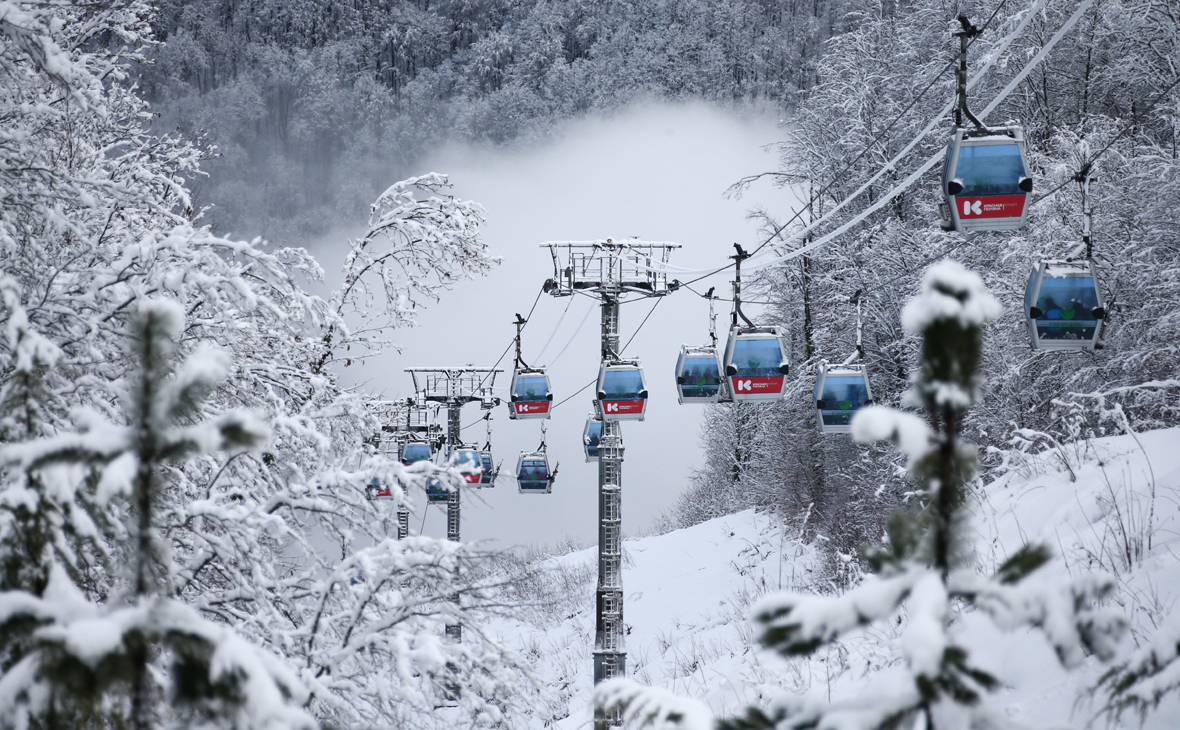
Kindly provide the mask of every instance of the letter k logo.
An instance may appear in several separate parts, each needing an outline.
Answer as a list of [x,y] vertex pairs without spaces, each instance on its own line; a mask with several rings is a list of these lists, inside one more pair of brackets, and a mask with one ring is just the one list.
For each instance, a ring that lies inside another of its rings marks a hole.
[[972,214],[979,215],[982,210],[981,201],[979,200],[972,201],[964,200],[963,203],[963,215],[968,216]]
[[737,389],[740,391],[745,390],[752,391],[752,381],[748,380],[737,380]]
[[608,403],[606,410],[609,412],[617,412],[619,409],[619,403]]

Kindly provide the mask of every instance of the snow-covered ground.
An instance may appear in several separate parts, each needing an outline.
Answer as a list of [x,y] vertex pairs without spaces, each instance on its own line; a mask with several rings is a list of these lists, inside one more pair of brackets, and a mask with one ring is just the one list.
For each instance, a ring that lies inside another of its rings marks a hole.
[[[730,715],[786,691],[834,698],[861,691],[878,669],[900,662],[894,649],[900,617],[872,627],[805,660],[784,660],[752,645],[747,613],[752,600],[775,590],[814,591],[818,582],[813,551],[770,517],[747,511],[663,535],[627,541],[624,578],[628,674],[641,682],[703,701],[718,715]],[[976,498],[977,559],[981,570],[990,572],[1009,554],[1030,540],[1048,543],[1059,558],[1029,580],[1048,580],[1089,570],[1104,570],[1117,576],[1120,590],[1116,599],[1132,626],[1121,647],[1124,656],[1148,640],[1157,624],[1175,609],[1180,593],[1180,520],[1180,429],[1169,429],[1067,445],[1016,464],[1010,473],[984,487]],[[529,725],[576,729],[589,721],[596,553],[592,548],[548,560],[535,607],[523,621],[501,619],[488,628],[529,659],[545,689]],[[1048,642],[1036,631],[1000,632],[984,615],[969,612],[956,619],[955,631],[981,668],[990,670],[1005,683],[996,700],[1012,720],[1035,728],[1081,728],[1093,719],[1103,700],[1090,690],[1108,666],[1091,657],[1077,670],[1063,670]],[[1148,717],[1146,728],[1180,728],[1180,701],[1173,695]],[[1121,726],[1138,727],[1138,716],[1126,715]]]

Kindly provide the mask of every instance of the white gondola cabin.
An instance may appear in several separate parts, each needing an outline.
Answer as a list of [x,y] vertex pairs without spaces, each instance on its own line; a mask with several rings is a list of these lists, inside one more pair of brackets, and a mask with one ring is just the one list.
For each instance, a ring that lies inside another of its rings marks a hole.
[[860,408],[872,404],[873,400],[866,367],[859,364],[847,366],[830,366],[825,363],[820,369],[816,379],[813,393],[820,430],[824,433],[850,433],[851,429],[850,425],[852,418]]
[[726,346],[724,362],[726,373],[734,402],[776,401],[784,398],[788,368],[785,339],[776,326],[733,328]]
[[597,386],[597,397],[604,420],[611,421],[644,420],[648,395],[645,377],[639,360],[601,363]]
[[448,467],[458,470],[466,484],[479,484],[482,473],[482,466],[479,452],[476,448],[460,447],[453,450],[448,462]]
[[1031,271],[1025,294],[1025,316],[1029,329],[1032,348],[1048,350],[1093,350],[1099,343],[1106,315],[1102,294],[1097,284],[1094,267],[1091,261],[1072,262],[1052,260],[1038,261]]
[[549,379],[543,368],[515,370],[511,384],[510,407],[509,418],[526,420],[531,419],[548,419],[553,398]]
[[1025,228],[1028,215],[1028,196],[1032,189],[1032,179],[1029,175],[1024,151],[1025,143],[1022,128],[1014,126],[983,131],[955,127],[947,149],[942,178],[942,191],[944,202],[941,209],[944,229],[959,231],[1004,231]]
[[584,452],[587,463],[594,463],[599,461],[599,447],[602,431],[602,421],[598,419],[593,415],[588,416],[584,427],[583,438]]
[[479,483],[481,487],[489,488],[494,487],[495,479],[498,471],[495,467],[492,453],[489,447],[485,447],[480,453],[481,473]]
[[682,345],[676,367],[676,381],[679,404],[692,403],[710,404],[719,402],[722,389],[722,374],[720,361],[715,347],[693,347]]
[[420,461],[430,460],[432,457],[432,450],[428,443],[411,441],[403,444],[401,451],[401,461],[403,465],[408,466]]
[[516,471],[519,489],[519,493],[542,494],[550,494],[553,479],[550,473],[546,451],[537,451],[520,454]]

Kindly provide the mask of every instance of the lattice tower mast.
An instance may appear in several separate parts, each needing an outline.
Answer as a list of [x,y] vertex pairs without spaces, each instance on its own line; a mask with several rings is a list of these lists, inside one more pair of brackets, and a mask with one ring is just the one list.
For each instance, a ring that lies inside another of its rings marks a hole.
[[[444,404],[447,410],[446,456],[448,460],[454,450],[462,445],[460,423],[462,407],[468,403],[477,402],[484,403],[492,400],[495,376],[503,370],[468,366],[458,367],[419,367],[406,369],[413,379],[416,396],[422,401]],[[451,489],[447,502],[447,539],[456,542],[460,541],[460,518],[461,494],[458,489]],[[446,625],[446,634],[457,641],[461,640],[461,624]],[[460,597],[456,595],[452,598],[457,605],[460,601]]]
[[[601,360],[609,365],[621,360],[619,336],[619,307],[622,297],[657,297],[666,295],[678,289],[678,282],[669,283],[663,270],[672,250],[682,247],[674,243],[631,240],[619,242],[608,239],[603,241],[549,242],[541,245],[550,249],[554,267],[554,277],[545,282],[544,290],[555,297],[568,296],[581,292],[597,297],[601,303]],[[599,449],[599,574],[596,595],[596,623],[593,659],[594,683],[625,675],[626,661],[621,568],[621,501],[623,449],[620,422],[603,419]],[[620,716],[596,711],[595,730],[604,730],[620,723]],[[596,414],[602,419],[601,404],[594,400]]]

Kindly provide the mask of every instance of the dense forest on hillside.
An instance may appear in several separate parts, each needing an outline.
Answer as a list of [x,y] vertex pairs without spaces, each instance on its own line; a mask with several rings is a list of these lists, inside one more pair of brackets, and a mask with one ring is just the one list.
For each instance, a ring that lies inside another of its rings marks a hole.
[[245,2],[164,0],[152,28],[157,42],[138,82],[159,115],[155,128],[200,136],[218,150],[202,167],[209,177],[192,179],[197,206],[213,206],[205,218],[220,230],[259,232],[286,240],[302,240],[321,231],[324,222],[362,214],[391,174],[409,175],[412,163],[436,144],[452,139],[505,143],[545,136],[564,120],[592,112],[608,112],[641,98],[704,99],[728,105],[793,106],[815,79],[815,64],[824,40],[855,22],[848,0],[809,0],[805,2],[672,0],[656,3],[510,0],[365,0],[353,3],[264,0]]

